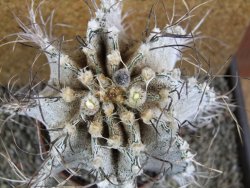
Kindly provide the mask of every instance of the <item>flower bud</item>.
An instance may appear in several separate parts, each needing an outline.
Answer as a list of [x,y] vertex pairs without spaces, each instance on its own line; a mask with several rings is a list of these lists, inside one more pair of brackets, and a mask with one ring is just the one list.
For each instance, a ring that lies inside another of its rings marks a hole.
[[97,98],[91,94],[88,94],[87,96],[82,99],[81,108],[82,113],[85,115],[89,115],[89,116],[93,115],[98,112],[98,111],[100,107],[100,106],[99,102]]
[[129,106],[135,108],[140,106],[143,105],[146,100],[146,91],[144,90],[139,86],[132,86],[130,90],[129,89],[129,93],[128,102]]

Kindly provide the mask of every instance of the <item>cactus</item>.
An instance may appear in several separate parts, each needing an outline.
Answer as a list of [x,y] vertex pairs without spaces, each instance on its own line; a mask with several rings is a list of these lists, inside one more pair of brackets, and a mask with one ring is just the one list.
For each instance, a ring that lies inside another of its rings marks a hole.
[[215,117],[224,105],[218,101],[221,97],[209,86],[211,80],[201,82],[195,77],[185,77],[179,68],[175,68],[176,62],[182,59],[182,51],[190,47],[192,42],[196,40],[196,32],[200,22],[192,31],[188,32],[178,22],[167,25],[162,29],[155,27],[132,54],[128,52],[131,45],[123,23],[122,6],[122,1],[116,0],[102,0],[98,6],[93,0],[95,12],[88,24],[86,40],[81,39],[81,52],[85,57],[85,62],[77,62],[61,49],[62,43],[56,42],[51,33],[46,31],[47,25],[50,20],[44,21],[40,14],[40,4],[35,10],[33,0],[29,10],[29,25],[25,25],[21,20],[17,18],[18,25],[22,28],[22,32],[17,33],[18,38],[15,42],[32,42],[46,55],[50,70],[50,78],[45,87],[39,93],[17,94],[2,100],[0,110],[6,113],[29,116],[44,124],[49,133],[51,144],[48,156],[34,177],[28,178],[20,176],[20,182],[24,182],[34,187],[48,187],[64,185],[65,181],[60,182],[59,173],[65,169],[77,176],[91,175],[98,187],[122,187],[130,188],[137,187],[137,178],[153,173],[162,178],[166,176],[171,177],[182,186],[195,183],[196,169],[196,162],[187,142],[183,140],[179,133],[181,127],[185,126],[196,129],[206,125]]

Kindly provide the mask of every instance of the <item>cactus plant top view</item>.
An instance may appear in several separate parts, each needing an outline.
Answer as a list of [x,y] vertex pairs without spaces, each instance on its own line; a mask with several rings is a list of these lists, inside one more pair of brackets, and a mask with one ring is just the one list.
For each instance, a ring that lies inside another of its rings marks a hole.
[[[9,97],[1,99],[0,110],[6,113],[28,116],[37,120],[45,126],[50,138],[50,147],[45,160],[34,176],[30,177],[25,176],[18,168],[14,168],[19,178],[14,183],[26,184],[32,187],[48,187],[59,186],[70,183],[69,179],[61,180],[59,172],[66,171],[73,176],[84,177],[88,174],[90,186],[95,184],[99,187],[120,187],[133,188],[138,186],[138,179],[159,179],[169,177],[175,181],[181,186],[196,184],[197,170],[196,166],[201,164],[195,160],[195,152],[191,151],[187,142],[182,138],[180,131],[182,127],[187,127],[193,131],[207,125],[227,106],[223,102],[227,97],[215,92],[210,85],[214,78],[199,65],[188,61],[201,72],[207,74],[205,81],[200,81],[197,76],[189,77],[184,75],[176,63],[183,60],[183,50],[193,50],[198,56],[202,56],[193,48],[195,41],[199,39],[197,31],[205,17],[190,31],[180,24],[188,18],[190,14],[186,14],[177,19],[175,17],[169,18],[169,23],[163,28],[154,27],[151,31],[147,31],[143,40],[137,42],[131,41],[127,32],[127,26],[124,22],[127,14],[122,13],[122,1],[116,0],[101,0],[99,5],[93,0],[90,8],[91,16],[85,37],[76,36],[80,46],[80,51],[84,57],[78,62],[63,50],[64,41],[52,36],[52,15],[45,20],[40,9],[43,1],[35,8],[33,0],[29,8],[29,24],[25,24],[20,19],[16,18],[18,24],[22,31],[14,34],[18,37],[12,43],[34,43],[47,58],[50,69],[50,78],[46,83],[42,80],[38,83],[31,85],[28,92],[19,91],[15,93],[9,93]],[[35,87],[40,84],[45,86],[37,93]]]

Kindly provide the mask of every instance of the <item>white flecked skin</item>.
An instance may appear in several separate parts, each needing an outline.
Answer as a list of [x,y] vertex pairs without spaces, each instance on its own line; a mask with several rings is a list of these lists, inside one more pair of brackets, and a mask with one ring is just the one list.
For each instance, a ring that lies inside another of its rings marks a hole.
[[[125,34],[122,22],[122,1],[114,0],[102,0],[99,6],[95,5],[96,13],[89,22],[86,37],[86,45],[82,46],[82,52],[86,57],[88,67],[80,70],[79,62],[75,62],[57,46],[51,43],[53,37],[46,34],[45,28],[36,23],[37,12],[34,12],[32,3],[30,10],[30,25],[25,25],[19,20],[17,21],[24,31],[17,34],[21,42],[33,42],[45,52],[51,71],[50,79],[45,89],[28,100],[10,101],[1,103],[1,110],[10,113],[16,113],[34,118],[43,123],[49,132],[50,139],[53,144],[46,160],[36,175],[27,182],[33,187],[49,187],[63,184],[56,181],[59,172],[66,169],[71,169],[75,171],[82,169],[88,172],[94,172],[97,185],[102,188],[107,187],[121,187],[132,188],[137,187],[136,178],[145,172],[150,171],[168,176],[173,176],[181,185],[193,183],[195,170],[193,155],[189,150],[189,144],[179,136],[179,129],[185,123],[198,127],[208,124],[212,117],[211,111],[217,111],[220,106],[217,102],[216,93],[205,83],[199,83],[195,78],[183,79],[179,69],[174,69],[176,62],[182,57],[181,50],[194,39],[186,38],[189,34],[179,25],[167,26],[163,29],[155,28],[145,41],[141,43],[139,48],[127,62],[123,62],[120,51],[124,44],[122,38]],[[194,124],[201,121],[201,124]]]

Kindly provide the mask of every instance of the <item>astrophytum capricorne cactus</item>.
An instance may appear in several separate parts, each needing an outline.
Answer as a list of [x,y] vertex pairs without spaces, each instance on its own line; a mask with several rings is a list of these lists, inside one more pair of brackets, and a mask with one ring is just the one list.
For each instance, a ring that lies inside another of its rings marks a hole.
[[195,36],[199,23],[192,31],[188,32],[179,25],[180,20],[171,23],[162,29],[156,27],[150,32],[133,53],[128,53],[131,47],[123,22],[124,17],[121,11],[122,1],[114,0],[102,0],[99,6],[93,1],[95,12],[88,24],[86,40],[81,39],[81,51],[85,56],[86,62],[78,62],[61,50],[62,42],[57,42],[46,29],[52,17],[45,21],[41,15],[39,7],[34,10],[33,1],[29,10],[29,18],[30,24],[26,25],[17,17],[18,24],[22,28],[22,32],[15,34],[19,37],[13,42],[31,42],[38,46],[47,58],[50,69],[50,78],[43,90],[36,94],[32,92],[17,98],[13,96],[7,100],[1,102],[1,110],[8,113],[28,116],[36,119],[44,124],[49,133],[51,145],[47,158],[32,179],[21,176],[20,182],[25,182],[33,187],[50,187],[64,184],[56,178],[61,171],[66,170],[78,176],[83,176],[82,172],[94,174],[96,184],[100,187],[137,187],[137,178],[151,172],[172,177],[181,185],[189,184],[195,181],[196,170],[194,156],[189,150],[189,144],[179,136],[179,129],[185,125],[195,128],[208,124],[215,115],[215,111],[221,107],[216,94],[209,86],[209,82],[199,83],[195,77],[185,78],[174,64],[182,58],[182,51],[196,40]]

